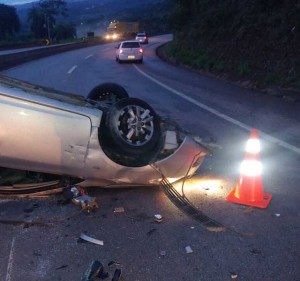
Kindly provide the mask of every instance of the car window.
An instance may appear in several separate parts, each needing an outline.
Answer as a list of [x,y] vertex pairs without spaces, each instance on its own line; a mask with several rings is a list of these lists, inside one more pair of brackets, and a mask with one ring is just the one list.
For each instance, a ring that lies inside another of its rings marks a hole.
[[137,42],[125,42],[122,44],[122,48],[140,48],[140,44]]
[[141,34],[137,34],[137,37],[145,37],[147,35],[142,33]]

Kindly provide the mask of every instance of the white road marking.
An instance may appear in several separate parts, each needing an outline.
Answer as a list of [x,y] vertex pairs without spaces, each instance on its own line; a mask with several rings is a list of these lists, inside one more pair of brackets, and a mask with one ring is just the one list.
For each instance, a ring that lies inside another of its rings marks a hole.
[[75,65],[66,73],[71,74],[77,67],[77,65]]
[[[254,128],[252,127],[251,127],[216,110],[190,97],[189,97],[182,93],[178,91],[159,81],[151,76],[147,74],[134,64],[134,66],[138,72],[155,83],[168,90],[178,96],[184,99],[205,110],[217,116],[222,119],[227,121],[247,131],[249,131]],[[297,147],[271,136],[261,131],[259,131],[261,136],[267,140],[278,145],[294,152],[298,154],[300,154],[300,148]]]
[[12,273],[13,262],[14,250],[15,241],[15,237],[14,236],[12,240],[11,247],[9,257],[7,271],[6,277],[6,281],[11,281],[12,279],[11,275]]
[[85,57],[86,60],[93,56],[92,54]]

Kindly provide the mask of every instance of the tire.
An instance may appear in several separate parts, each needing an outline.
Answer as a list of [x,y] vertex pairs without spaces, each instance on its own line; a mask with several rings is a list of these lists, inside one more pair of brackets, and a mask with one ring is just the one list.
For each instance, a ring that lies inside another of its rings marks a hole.
[[160,120],[158,116],[152,108],[152,107],[142,100],[135,98],[126,98],[117,102],[112,106],[107,114],[106,123],[106,127],[113,142],[120,152],[128,156],[132,156],[144,154],[155,150],[154,148],[157,146],[161,137]]
[[103,108],[108,107],[120,100],[124,98],[128,98],[129,96],[126,90],[121,86],[117,84],[113,83],[104,83],[97,86],[91,90],[87,97],[87,101],[92,102],[97,105]]

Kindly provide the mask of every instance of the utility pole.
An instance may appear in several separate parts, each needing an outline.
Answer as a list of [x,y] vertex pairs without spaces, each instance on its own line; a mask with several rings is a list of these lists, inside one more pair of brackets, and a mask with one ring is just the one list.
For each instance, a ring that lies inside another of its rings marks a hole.
[[46,15],[48,14],[44,14],[45,20],[45,26],[47,29],[47,35],[49,42],[50,40],[50,25],[49,16]]

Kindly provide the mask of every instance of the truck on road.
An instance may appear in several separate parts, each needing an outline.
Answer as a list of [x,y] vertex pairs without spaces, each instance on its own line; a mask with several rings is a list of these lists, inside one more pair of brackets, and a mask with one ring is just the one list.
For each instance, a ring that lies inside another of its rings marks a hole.
[[108,40],[113,41],[123,39],[128,39],[135,38],[135,36],[139,31],[139,23],[137,22],[127,22],[111,21],[107,28],[107,31],[105,35],[105,39]]

